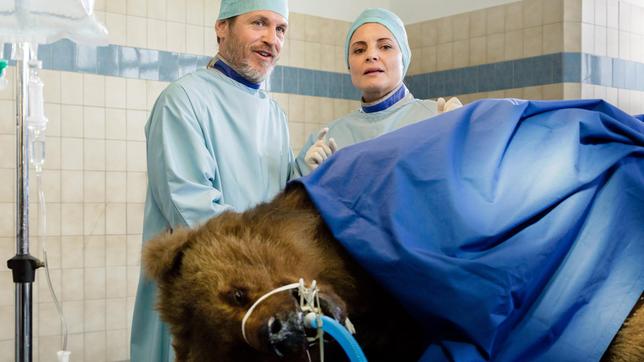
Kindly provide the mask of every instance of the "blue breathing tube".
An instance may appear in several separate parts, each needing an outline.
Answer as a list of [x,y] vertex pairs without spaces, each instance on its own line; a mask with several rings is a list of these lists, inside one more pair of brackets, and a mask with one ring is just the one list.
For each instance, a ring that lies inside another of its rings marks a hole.
[[[346,328],[334,319],[323,315],[321,317],[322,330],[332,336],[340,345],[344,350],[351,362],[367,362],[366,357],[357,342]],[[318,329],[318,316],[314,313],[310,313],[306,315],[305,323],[309,328]]]

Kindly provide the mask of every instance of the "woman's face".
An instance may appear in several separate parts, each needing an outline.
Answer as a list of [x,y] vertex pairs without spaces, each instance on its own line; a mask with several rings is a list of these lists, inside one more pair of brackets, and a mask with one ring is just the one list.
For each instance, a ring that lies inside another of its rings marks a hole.
[[369,102],[377,100],[397,87],[402,82],[403,71],[402,53],[392,33],[383,25],[376,23],[366,23],[358,28],[351,37],[349,49],[349,68],[353,85],[363,93],[364,101]]

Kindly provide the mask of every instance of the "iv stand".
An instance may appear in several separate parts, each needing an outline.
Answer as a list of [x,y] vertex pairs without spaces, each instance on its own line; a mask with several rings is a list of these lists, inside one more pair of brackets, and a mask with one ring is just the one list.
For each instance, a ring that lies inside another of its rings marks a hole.
[[30,48],[30,43],[14,43],[16,62],[16,189],[16,255],[11,259],[7,261],[7,265],[12,271],[15,288],[15,362],[32,362],[32,285],[35,279],[35,270],[44,265],[41,261],[29,254],[29,213],[28,208],[29,178],[29,161],[27,117],[28,91]]

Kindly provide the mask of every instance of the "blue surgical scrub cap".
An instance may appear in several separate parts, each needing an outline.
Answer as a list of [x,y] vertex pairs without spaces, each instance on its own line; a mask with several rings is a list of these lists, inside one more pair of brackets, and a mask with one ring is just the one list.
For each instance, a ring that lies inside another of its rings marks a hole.
[[371,8],[363,11],[353,23],[346,37],[345,49],[345,59],[348,68],[349,66],[349,50],[351,38],[355,31],[361,26],[366,23],[377,23],[386,27],[393,35],[398,44],[402,54],[403,68],[403,77],[407,72],[411,58],[411,53],[405,28],[401,19],[394,13],[385,9],[379,8]]
[[222,0],[218,20],[226,19],[246,13],[254,11],[267,10],[272,11],[279,14],[288,20],[288,0]]

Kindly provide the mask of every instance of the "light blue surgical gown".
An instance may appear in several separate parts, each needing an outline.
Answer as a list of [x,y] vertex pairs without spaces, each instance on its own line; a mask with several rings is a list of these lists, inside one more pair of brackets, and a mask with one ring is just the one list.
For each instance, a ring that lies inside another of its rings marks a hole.
[[[251,88],[232,79],[215,69],[200,69],[168,86],[156,102],[145,128],[147,142],[148,186],[144,217],[143,240],[148,240],[160,233],[178,226],[195,226],[228,209],[240,211],[271,198],[283,188],[289,177],[293,157],[290,147],[286,117],[284,113],[265,91]],[[168,328],[161,320],[155,308],[156,285],[141,272],[133,317],[131,344],[131,361],[147,361],[162,362],[175,360]]]
[[[327,137],[335,140],[339,149],[353,144],[371,139],[405,126],[431,117],[438,114],[436,101],[415,99],[403,84],[400,88],[375,103],[363,104],[361,108],[346,115],[334,121],[328,125],[329,131]],[[309,135],[296,160],[295,173],[304,176],[310,172],[304,161],[306,151],[316,142],[318,133],[317,131]]]

